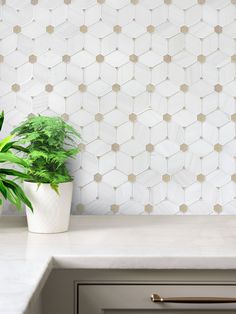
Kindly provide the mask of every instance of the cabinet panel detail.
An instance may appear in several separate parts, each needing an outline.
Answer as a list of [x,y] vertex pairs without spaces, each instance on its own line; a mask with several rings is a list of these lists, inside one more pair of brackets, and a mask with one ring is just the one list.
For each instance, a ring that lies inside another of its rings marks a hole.
[[[117,285],[107,284],[100,284],[94,285],[85,284],[78,286],[78,314],[151,314],[157,312],[160,314],[164,313],[169,314],[174,314],[187,313],[196,314],[213,313],[217,311],[217,314],[232,313],[236,311],[236,303],[233,298],[231,303],[215,303],[210,301],[215,300],[222,300],[236,297],[236,285],[129,285],[115,284]],[[156,303],[152,302],[151,297],[154,294],[158,294],[164,300],[188,299],[193,300],[196,298],[196,302],[183,302],[158,302]],[[211,302],[201,303],[197,302],[200,300],[208,300]]]

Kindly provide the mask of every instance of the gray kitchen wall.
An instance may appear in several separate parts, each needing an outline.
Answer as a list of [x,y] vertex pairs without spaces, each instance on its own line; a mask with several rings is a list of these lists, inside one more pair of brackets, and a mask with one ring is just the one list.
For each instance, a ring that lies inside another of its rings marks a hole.
[[76,127],[82,133],[81,154],[70,166],[75,178],[72,213],[78,214],[236,214],[236,136],[235,132],[236,112],[235,98],[236,94],[235,72],[236,68],[236,0],[63,0],[1,0],[0,13],[0,108],[6,111],[6,121],[3,136],[29,115],[58,115]]

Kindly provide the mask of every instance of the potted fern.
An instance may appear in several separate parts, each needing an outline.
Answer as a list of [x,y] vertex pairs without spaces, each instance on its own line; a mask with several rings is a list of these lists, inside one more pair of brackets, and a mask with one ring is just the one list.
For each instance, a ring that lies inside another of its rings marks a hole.
[[[23,204],[26,204],[31,211],[34,211],[31,203],[23,191],[20,185],[15,182],[18,179],[27,179],[27,175],[23,172],[15,169],[9,168],[11,169],[5,167],[6,164],[9,164],[13,166],[20,166],[23,170],[28,167],[28,163],[23,159],[13,154],[12,149],[16,148],[19,150],[23,150],[24,148],[16,145],[16,141],[12,141],[14,135],[10,135],[0,141],[0,162],[3,167],[0,168],[0,214],[2,213],[3,203],[3,199],[7,200],[15,207],[19,210],[21,210]],[[0,130],[1,132],[4,120],[4,111],[0,115]]]
[[29,231],[39,233],[54,233],[68,231],[73,185],[73,179],[68,170],[66,163],[69,158],[75,156],[79,151],[77,141],[80,137],[79,133],[71,126],[66,123],[59,117],[34,116],[29,118],[18,127],[13,130],[13,133],[17,135],[19,144],[23,144],[25,148],[24,153],[24,157],[29,165],[27,169],[27,180],[24,181],[24,191],[32,203],[34,210],[33,214],[26,206],[26,211]]

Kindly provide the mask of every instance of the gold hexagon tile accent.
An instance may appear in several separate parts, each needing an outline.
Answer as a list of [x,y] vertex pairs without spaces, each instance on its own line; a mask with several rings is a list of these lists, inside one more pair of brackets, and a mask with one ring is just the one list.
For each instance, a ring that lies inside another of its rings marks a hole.
[[151,213],[153,210],[153,206],[150,204],[146,204],[144,208],[144,211],[147,213]]
[[151,153],[152,152],[154,151],[154,145],[150,143],[146,145],[146,151]]
[[185,213],[188,211],[188,206],[185,204],[181,204],[179,207],[180,212]]
[[0,55],[0,63],[3,63],[4,61],[4,56],[2,55]]
[[21,26],[17,25],[16,24],[13,28],[13,32],[17,34],[21,32]]
[[164,0],[164,4],[169,5],[172,3],[172,0]]
[[55,26],[50,25],[46,26],[46,31],[47,33],[52,34],[54,31],[54,27]]
[[198,62],[201,63],[205,63],[206,59],[206,57],[205,56],[201,54],[202,55],[198,55],[197,58]]
[[162,177],[162,181],[167,183],[168,182],[172,179],[171,178],[169,174],[164,174]]
[[80,152],[86,151],[85,150],[86,147],[84,143],[80,143],[78,146]]
[[217,152],[221,152],[223,148],[224,147],[220,144],[218,143],[214,145],[214,150]]
[[113,213],[117,213],[119,210],[119,205],[115,204],[112,204],[111,206],[111,210]]
[[29,119],[35,117],[35,114],[31,113],[29,114],[28,114],[27,118]]
[[104,117],[103,116],[101,113],[97,113],[95,116],[95,121],[100,122],[102,121]]
[[205,181],[205,176],[206,175],[201,174],[197,175],[197,181],[202,183],[203,182]]
[[188,33],[189,29],[187,25],[182,25],[180,28],[180,32],[185,34]]
[[119,92],[120,90],[120,85],[116,83],[117,84],[113,84],[112,86],[112,90],[115,92]]
[[81,25],[80,28],[80,32],[83,33],[87,33],[88,29],[89,28],[85,25]]
[[129,60],[134,63],[138,62],[138,56],[137,56],[134,54],[133,54],[129,56]]
[[148,84],[146,87],[146,91],[150,93],[153,93],[155,90],[155,85],[151,84]]
[[146,28],[148,33],[154,33],[155,31],[155,26],[153,25],[148,25],[147,28]]
[[232,174],[231,176],[231,180],[234,182],[236,182],[236,174]]
[[219,34],[222,33],[222,29],[223,30],[221,26],[220,25],[216,25],[214,28],[215,33]]
[[64,3],[67,5],[71,4],[72,1],[70,0],[64,0]]
[[113,28],[113,31],[116,33],[121,33],[122,29],[123,28],[119,25],[115,25]]
[[232,63],[236,63],[236,54],[231,56],[231,61]]
[[234,122],[236,122],[236,113],[235,113],[231,115],[231,120]]
[[137,119],[137,115],[135,113],[131,113],[130,115],[129,113],[129,119],[131,122],[135,122]]
[[20,85],[16,83],[12,85],[11,88],[13,92],[19,92],[20,90]]
[[136,5],[139,3],[139,0],[130,0],[131,4]]
[[219,84],[217,84],[214,86],[214,90],[219,93],[222,92],[223,88],[223,86]]
[[132,183],[134,183],[136,180],[136,175],[132,174],[129,174],[128,177],[128,181]]
[[206,0],[198,0],[198,4],[202,5],[205,4]]
[[45,91],[49,92],[49,93],[53,91],[53,85],[49,84],[48,83],[45,87]]
[[94,181],[97,182],[101,182],[102,180],[102,175],[98,173],[97,172],[94,176]]
[[188,147],[189,148],[187,144],[184,143],[180,145],[180,149],[183,153],[184,152],[188,151]]
[[163,61],[167,63],[170,63],[172,61],[172,57],[170,55],[166,55],[163,57]]
[[66,121],[69,121],[69,115],[66,113],[65,113],[61,115],[61,117],[64,121],[68,122]]
[[37,5],[38,4],[38,0],[31,0],[31,4],[33,5]]
[[222,211],[222,205],[218,204],[215,204],[213,208],[216,213],[221,213]]
[[85,208],[84,204],[80,203],[78,205],[77,203],[76,210],[79,214],[80,213],[84,212]]
[[183,84],[180,86],[180,90],[185,93],[186,92],[187,92],[189,88],[187,84]]
[[64,63],[69,63],[71,59],[72,58],[68,55],[63,55],[62,60]]
[[232,5],[233,4],[236,4],[236,0],[231,0]]
[[80,84],[79,87],[79,91],[82,92],[86,92],[87,90],[87,86],[84,84]]
[[100,54],[96,56],[96,60],[99,64],[100,63],[104,62],[104,56],[101,54]]
[[203,114],[201,113],[197,115],[197,120],[200,122],[205,122],[206,118],[207,117]]
[[32,54],[32,55],[29,56],[29,63],[32,63],[33,64],[37,62],[37,56]]
[[120,145],[118,143],[114,143],[111,145],[112,151],[116,152],[120,150]]
[[163,115],[163,120],[167,122],[170,122],[172,117],[170,114],[167,113]]

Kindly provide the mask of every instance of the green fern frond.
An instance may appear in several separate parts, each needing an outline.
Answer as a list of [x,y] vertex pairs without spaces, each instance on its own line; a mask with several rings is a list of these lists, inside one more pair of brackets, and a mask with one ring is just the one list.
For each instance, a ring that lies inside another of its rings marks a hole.
[[47,183],[51,184],[52,188],[56,189],[59,183],[67,182],[73,180],[67,168],[67,159],[75,156],[79,151],[78,146],[78,142],[81,138],[80,134],[70,125],[66,123],[59,117],[36,116],[29,118],[18,127],[13,130],[13,133],[17,135],[19,143],[23,143],[27,150],[24,155],[30,166],[29,166],[27,174],[29,175],[31,181],[39,183]]

